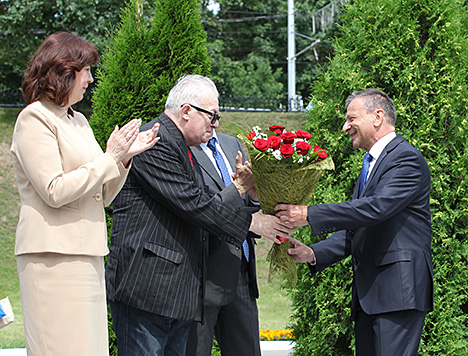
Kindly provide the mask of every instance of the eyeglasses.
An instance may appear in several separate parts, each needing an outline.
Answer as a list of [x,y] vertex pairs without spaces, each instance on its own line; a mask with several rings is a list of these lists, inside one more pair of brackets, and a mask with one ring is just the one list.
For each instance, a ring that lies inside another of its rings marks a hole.
[[[196,110],[200,112],[206,113],[206,114],[210,115],[211,119],[211,125],[214,125],[216,121],[220,120],[220,115],[217,113],[212,112],[202,108],[196,106],[191,104],[187,104]],[[183,106],[182,104],[181,108]]]

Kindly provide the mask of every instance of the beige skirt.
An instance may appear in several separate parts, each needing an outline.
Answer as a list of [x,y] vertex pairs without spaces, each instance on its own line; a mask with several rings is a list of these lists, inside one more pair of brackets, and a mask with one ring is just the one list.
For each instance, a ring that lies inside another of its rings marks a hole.
[[17,256],[17,262],[23,311],[26,345],[28,356],[109,356],[108,343],[107,314],[103,257],[95,256],[83,256],[65,255],[53,253],[38,253]]

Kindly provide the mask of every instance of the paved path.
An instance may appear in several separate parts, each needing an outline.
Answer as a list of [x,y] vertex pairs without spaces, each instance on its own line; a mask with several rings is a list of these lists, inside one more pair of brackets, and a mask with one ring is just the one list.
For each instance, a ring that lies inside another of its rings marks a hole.
[[26,349],[0,349],[0,356],[27,356]]
[[[261,346],[262,356],[288,356],[292,355],[293,343],[286,341],[260,341]],[[0,356],[27,356],[26,349],[0,349]]]

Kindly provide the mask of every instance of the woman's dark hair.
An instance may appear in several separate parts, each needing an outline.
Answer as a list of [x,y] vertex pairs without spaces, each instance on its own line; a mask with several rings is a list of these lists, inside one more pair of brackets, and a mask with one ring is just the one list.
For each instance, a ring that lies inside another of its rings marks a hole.
[[60,106],[67,105],[69,96],[73,87],[75,81],[76,75],[83,67],[95,65],[99,58],[96,48],[93,44],[72,33],[66,32],[57,32],[47,37],[38,48],[25,71],[22,86],[22,93],[25,101],[29,104],[40,99],[46,99]]

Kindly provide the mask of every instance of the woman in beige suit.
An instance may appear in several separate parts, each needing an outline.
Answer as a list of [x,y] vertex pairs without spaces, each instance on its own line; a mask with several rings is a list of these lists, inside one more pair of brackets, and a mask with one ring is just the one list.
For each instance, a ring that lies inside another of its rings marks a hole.
[[103,260],[108,251],[104,207],[110,204],[125,182],[132,156],[156,144],[158,128],[140,133],[141,120],[133,120],[121,128],[116,127],[108,141],[105,153],[101,150],[85,117],[70,107],[82,99],[89,83],[93,81],[89,68],[99,60],[94,45],[71,33],[61,32],[49,36],[39,47],[25,72],[22,89],[24,98],[29,105],[19,114],[15,127],[11,150],[21,202],[20,216],[16,236],[16,253],[23,309],[26,344],[28,356],[75,356],[108,355],[107,315]]

